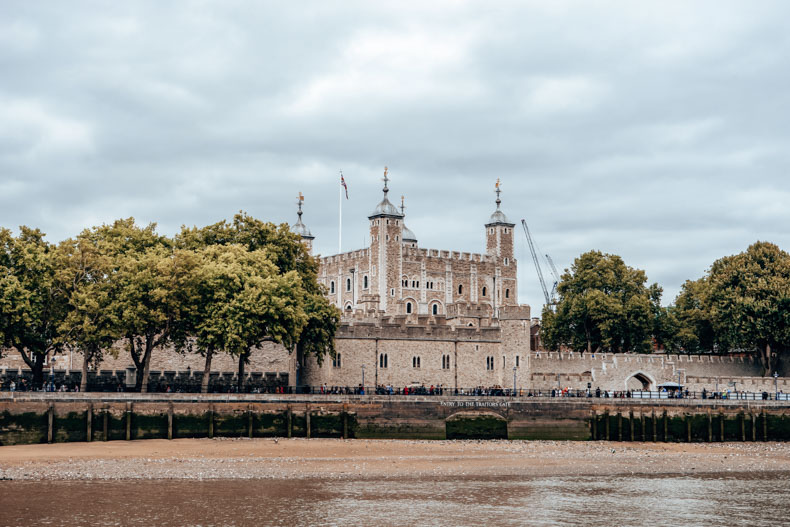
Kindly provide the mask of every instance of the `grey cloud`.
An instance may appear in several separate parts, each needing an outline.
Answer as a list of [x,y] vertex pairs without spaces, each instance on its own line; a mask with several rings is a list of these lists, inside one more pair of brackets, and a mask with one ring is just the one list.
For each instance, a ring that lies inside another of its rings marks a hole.
[[[272,221],[293,221],[295,194],[305,193],[305,220],[316,236],[316,250],[327,255],[337,250],[338,169],[343,168],[352,196],[344,205],[344,250],[359,248],[367,238],[367,215],[380,198],[382,166],[390,166],[393,202],[406,195],[407,223],[425,247],[478,251],[483,249],[483,224],[494,209],[493,183],[503,179],[503,208],[514,223],[525,217],[541,247],[564,269],[582,252],[594,248],[617,253],[665,287],[665,301],[670,302],[685,279],[699,277],[715,258],[740,251],[759,238],[790,248],[787,169],[790,37],[784,27],[790,11],[783,2],[693,2],[499,2],[492,6],[474,2],[303,4],[289,8],[276,3],[219,2],[29,2],[10,0],[0,5],[0,225],[33,224],[60,240],[89,225],[125,216],[159,223],[161,232],[175,233],[180,226],[215,222],[241,209]],[[542,299],[525,241],[518,239],[522,301],[539,309]]]

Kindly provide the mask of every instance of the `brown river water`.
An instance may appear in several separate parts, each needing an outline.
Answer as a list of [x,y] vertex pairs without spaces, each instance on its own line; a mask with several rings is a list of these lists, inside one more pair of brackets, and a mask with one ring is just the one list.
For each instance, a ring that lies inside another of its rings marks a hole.
[[560,525],[601,526],[790,526],[790,474],[758,473],[728,475],[511,478],[475,478],[327,480],[228,480],[206,481],[163,480],[145,481],[0,481],[0,525],[17,526],[111,526],[120,525],[161,526],[332,525],[413,526],[450,525],[537,526]]

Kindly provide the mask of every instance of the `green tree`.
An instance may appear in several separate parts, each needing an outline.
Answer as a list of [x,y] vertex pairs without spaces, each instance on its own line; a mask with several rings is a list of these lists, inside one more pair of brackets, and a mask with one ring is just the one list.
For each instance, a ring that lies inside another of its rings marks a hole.
[[625,352],[647,352],[651,350],[653,333],[656,325],[657,309],[662,290],[655,284],[649,288],[645,286],[647,279],[644,271],[628,267],[619,256],[590,251],[579,256],[561,278],[558,288],[559,299],[554,313],[546,306],[543,313],[542,336],[548,346],[553,347],[567,346],[575,350]]
[[[298,360],[301,365],[306,356],[314,355],[320,363],[326,354],[334,355],[334,337],[340,317],[340,311],[326,299],[324,289],[318,282],[318,261],[310,255],[298,236],[291,232],[287,224],[276,225],[258,220],[242,212],[235,215],[231,222],[224,221],[201,228],[184,228],[176,238],[176,244],[180,247],[196,250],[215,245],[239,244],[251,252],[261,251],[276,268],[276,273],[282,276],[294,273],[299,277],[298,291],[293,289],[302,298],[301,311],[306,318],[303,323],[291,324],[292,328],[299,328],[299,332],[278,340],[272,333],[268,338],[282,342],[291,342],[296,346]],[[239,356],[239,381],[243,378],[244,367],[249,357],[249,350]],[[290,351],[294,347],[286,344]]]
[[676,328],[675,339],[679,348],[688,353],[705,353],[716,349],[717,341],[711,316],[710,301],[710,282],[706,276],[697,280],[688,280],[684,283],[671,311],[676,321]]
[[298,273],[293,271],[282,275],[263,251],[248,251],[242,245],[210,245],[197,251],[198,263],[190,285],[194,292],[186,318],[196,349],[205,359],[201,391],[207,393],[212,360],[215,353],[222,351],[229,353],[240,361],[239,389],[243,380],[243,368],[252,350],[266,340],[276,341],[290,348],[306,322],[303,293]]
[[56,251],[56,281],[66,297],[67,307],[66,315],[58,328],[60,342],[80,352],[83,356],[82,372],[80,390],[84,392],[87,388],[88,372],[89,366],[98,367],[104,356],[105,351],[112,350],[112,345],[121,337],[117,331],[118,323],[111,308],[112,274],[113,254],[109,254],[101,249],[97,235],[98,229],[83,231],[78,237],[68,239],[60,243]]
[[8,229],[0,229],[0,348],[16,349],[33,374],[33,385],[37,387],[43,384],[43,366],[48,355],[57,353],[62,347],[58,338],[58,328],[66,313],[65,297],[57,287],[53,246],[45,240],[42,231],[22,226],[18,236],[14,237]]
[[772,243],[758,241],[740,254],[724,257],[713,263],[708,275],[708,304],[713,327],[718,341],[728,349],[742,349],[757,350],[764,366],[764,376],[776,371],[778,355],[790,350],[790,255]]

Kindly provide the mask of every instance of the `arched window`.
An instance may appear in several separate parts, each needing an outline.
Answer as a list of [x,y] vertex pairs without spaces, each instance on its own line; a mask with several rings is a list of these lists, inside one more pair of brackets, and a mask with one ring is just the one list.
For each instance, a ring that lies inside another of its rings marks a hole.
[[330,283],[330,293],[333,294],[335,293],[335,283],[336,282],[332,281]]
[[337,352],[332,362],[333,368],[341,368],[341,353]]
[[381,353],[379,359],[379,367],[382,368],[388,368],[388,358],[387,354]]
[[406,312],[407,314],[411,314],[412,312],[412,304],[411,302],[407,302],[406,305]]
[[485,297],[487,292],[487,288],[484,286],[482,289],[482,296]]
[[413,359],[413,368],[420,368],[420,357],[418,356],[414,356]]
[[509,298],[509,289],[506,289],[505,292],[505,298]]
[[368,289],[369,285],[368,284],[368,277],[366,274],[363,278],[363,287],[364,289]]
[[346,281],[346,291],[351,291],[351,287],[352,283],[350,278],[347,278]]
[[463,294],[463,285],[461,284],[459,284],[458,289],[458,295]]
[[438,315],[438,304],[433,304],[432,309],[432,314],[434,315]]

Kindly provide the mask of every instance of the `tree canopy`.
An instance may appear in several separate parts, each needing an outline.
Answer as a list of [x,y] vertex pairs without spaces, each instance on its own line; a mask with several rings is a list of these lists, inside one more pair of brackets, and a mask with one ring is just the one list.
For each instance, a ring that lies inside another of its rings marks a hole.
[[644,271],[627,266],[619,256],[590,251],[576,258],[570,269],[563,274],[557,288],[559,299],[553,312],[550,305],[544,308],[542,326],[544,343],[553,348],[565,346],[578,351],[646,352],[650,350],[657,308],[661,295],[661,289],[656,285],[646,287],[647,278]]
[[84,355],[83,384],[86,378],[88,364],[98,364],[106,352],[116,353],[119,343],[126,349],[137,370],[136,388],[145,392],[152,351],[170,344],[178,353],[198,352],[205,357],[207,375],[214,352],[225,352],[239,359],[240,375],[253,349],[270,340],[302,356],[334,354],[334,337],[340,313],[326,298],[317,278],[318,263],[286,225],[273,225],[239,212],[230,223],[224,221],[201,228],[184,228],[173,239],[157,234],[155,225],[138,226],[132,217],[89,229],[54,246],[45,241],[43,232],[23,226],[16,238],[8,229],[0,229],[0,349],[16,349],[34,373],[34,384],[41,385],[44,359],[67,345]]

